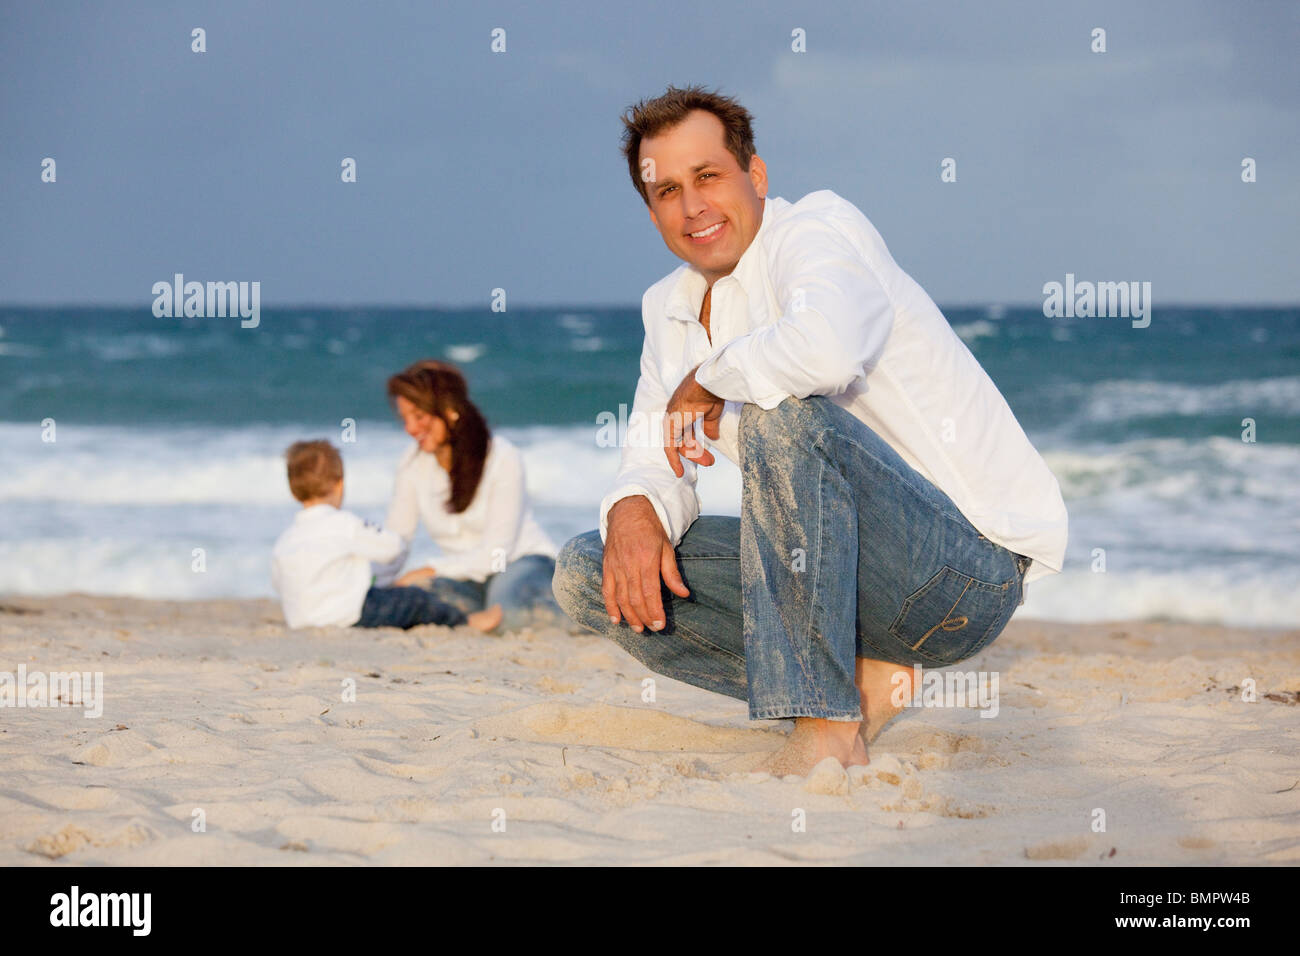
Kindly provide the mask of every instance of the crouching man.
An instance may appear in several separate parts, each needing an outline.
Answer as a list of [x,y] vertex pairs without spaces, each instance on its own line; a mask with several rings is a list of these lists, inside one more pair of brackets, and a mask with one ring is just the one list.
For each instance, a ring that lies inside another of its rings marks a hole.
[[[1062,568],[1068,519],[1057,481],[1026,436],[1000,392],[924,291],[894,262],[878,232],[855,206],[830,191],[816,191],[793,203],[768,195],[767,169],[754,150],[750,114],[734,99],[698,88],[673,89],[635,106],[624,117],[628,171],[666,245],[683,263],[643,295],[644,344],[632,413],[662,429],[662,440],[624,448],[615,486],[601,503],[599,528],[570,540],[560,552],[553,584],[557,601],[574,620],[613,639],[654,672],[746,701],[752,719],[794,718],[794,732],[764,768],[776,774],[803,773],[829,755],[846,765],[868,762],[867,745],[899,709],[891,700],[896,672],[953,665],[979,652],[999,635],[1024,597],[1026,582]],[[743,478],[741,517],[701,516],[695,470],[716,461],[703,440],[738,464]]]

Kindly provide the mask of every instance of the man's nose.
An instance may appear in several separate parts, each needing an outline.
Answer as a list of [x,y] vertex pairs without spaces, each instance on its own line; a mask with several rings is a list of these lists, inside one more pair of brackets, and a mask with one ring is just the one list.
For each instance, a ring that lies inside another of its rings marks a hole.
[[689,186],[684,186],[681,191],[682,215],[688,222],[696,219],[703,215],[707,209],[707,204],[703,201],[703,197]]

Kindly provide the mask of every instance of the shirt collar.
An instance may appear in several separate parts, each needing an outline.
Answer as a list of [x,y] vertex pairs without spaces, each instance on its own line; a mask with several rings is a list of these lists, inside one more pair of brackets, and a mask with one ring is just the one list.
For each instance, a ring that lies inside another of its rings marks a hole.
[[[761,246],[770,221],[788,203],[778,197],[768,197],[763,200],[763,211],[759,229],[731,273],[717,282],[723,282],[730,278],[735,280],[748,297],[752,297],[761,287],[761,274],[758,270],[762,254]],[[699,320],[699,313],[708,284],[706,277],[693,265],[684,263],[669,295],[665,309],[668,318],[693,322]]]

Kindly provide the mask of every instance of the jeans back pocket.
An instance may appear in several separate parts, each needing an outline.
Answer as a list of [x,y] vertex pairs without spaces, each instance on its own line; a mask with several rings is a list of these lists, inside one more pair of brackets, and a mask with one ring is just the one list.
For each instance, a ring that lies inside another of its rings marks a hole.
[[889,628],[889,633],[904,644],[914,655],[942,664],[952,664],[976,654],[1004,626],[1015,606],[1012,598],[1017,596],[1016,579],[996,584],[983,581],[945,565],[920,588],[906,598],[899,613]]

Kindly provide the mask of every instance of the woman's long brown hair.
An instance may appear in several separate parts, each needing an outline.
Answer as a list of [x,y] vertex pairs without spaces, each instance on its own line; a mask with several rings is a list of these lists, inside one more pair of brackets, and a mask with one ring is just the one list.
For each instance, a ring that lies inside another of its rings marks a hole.
[[388,398],[404,397],[418,408],[442,419],[448,430],[451,453],[451,492],[447,507],[450,513],[462,513],[472,501],[482,476],[490,438],[490,433],[486,420],[477,407],[469,400],[466,379],[454,365],[437,360],[421,360],[388,379],[387,390]]

